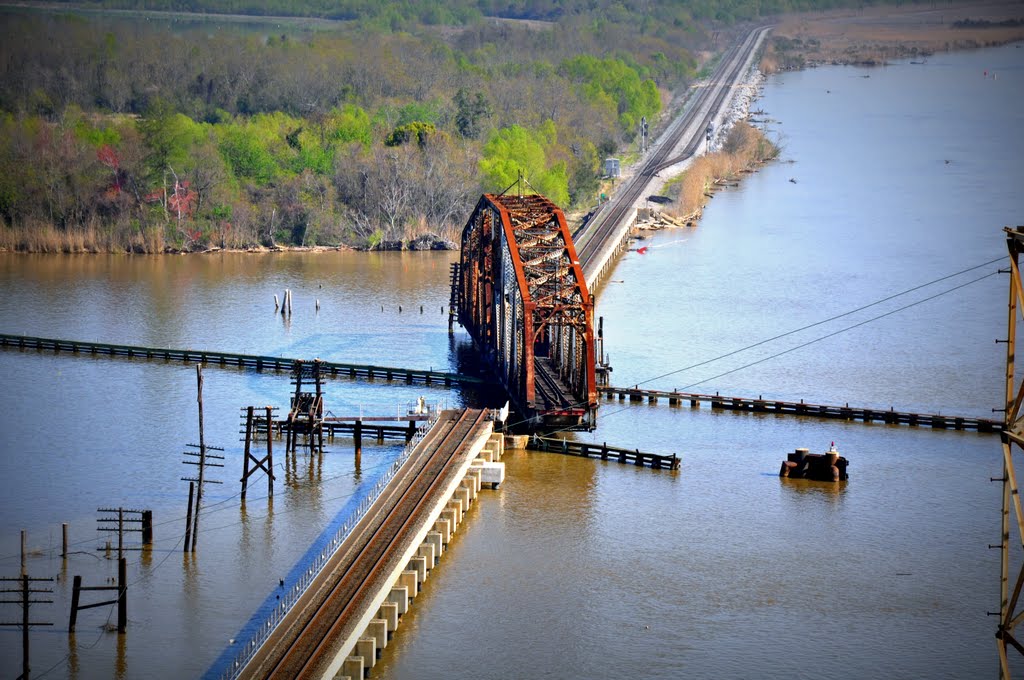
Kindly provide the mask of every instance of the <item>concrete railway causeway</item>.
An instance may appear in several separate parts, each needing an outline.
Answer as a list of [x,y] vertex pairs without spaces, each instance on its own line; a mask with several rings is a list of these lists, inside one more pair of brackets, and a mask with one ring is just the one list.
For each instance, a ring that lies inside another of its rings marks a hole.
[[301,591],[276,608],[255,639],[247,641],[220,678],[363,678],[392,637],[427,576],[438,562],[473,501],[484,486],[498,487],[504,476],[502,435],[494,433],[489,410],[445,410],[412,444],[384,484],[378,484],[379,496],[369,499],[363,513],[340,540],[330,542],[333,549],[303,584]]

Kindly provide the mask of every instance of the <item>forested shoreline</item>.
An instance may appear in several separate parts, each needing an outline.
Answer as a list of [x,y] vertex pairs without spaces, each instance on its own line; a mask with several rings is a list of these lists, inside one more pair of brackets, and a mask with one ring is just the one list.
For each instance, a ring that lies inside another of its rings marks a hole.
[[150,253],[281,246],[399,247],[417,237],[439,242],[454,237],[481,192],[505,190],[523,172],[532,187],[569,210],[594,205],[602,189],[601,164],[606,156],[634,157],[640,119],[655,120],[671,98],[698,77],[740,19],[756,18],[758,11],[840,5],[844,2],[721,0],[680,3],[670,0],[530,2],[525,1],[331,2],[104,0],[73,4],[108,9],[204,11],[342,18],[328,29],[273,24],[247,30],[225,30],[200,18],[183,26],[100,12],[80,13],[0,7],[0,248],[43,252],[122,251]]
[[632,142],[641,117],[656,118],[668,94],[693,79],[698,64],[681,38],[695,51],[707,38],[691,25],[664,32],[643,32],[633,16],[623,23],[577,18],[578,25],[523,26],[480,22],[455,30],[367,33],[355,24],[327,32],[265,35],[198,31],[177,32],[139,22],[107,22],[70,15],[8,12],[4,18],[5,40],[0,42],[0,246],[20,250],[157,252],[280,245],[382,247],[429,233],[451,238],[482,191],[499,191],[515,181],[521,168],[532,186],[564,206],[587,205],[597,197],[601,160]]

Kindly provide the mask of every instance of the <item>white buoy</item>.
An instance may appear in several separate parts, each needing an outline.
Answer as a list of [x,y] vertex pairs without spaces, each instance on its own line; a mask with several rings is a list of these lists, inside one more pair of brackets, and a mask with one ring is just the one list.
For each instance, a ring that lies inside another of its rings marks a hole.
[[320,303],[319,299],[316,299],[315,306],[317,313],[320,309]]

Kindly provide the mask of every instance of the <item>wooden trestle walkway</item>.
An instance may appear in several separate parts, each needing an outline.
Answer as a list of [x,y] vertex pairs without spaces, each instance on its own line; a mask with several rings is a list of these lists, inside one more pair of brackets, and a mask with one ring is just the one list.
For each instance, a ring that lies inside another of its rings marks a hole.
[[[346,437],[359,439],[366,438],[375,438],[379,443],[383,443],[385,439],[392,440],[403,440],[408,443],[412,440],[417,430],[417,422],[412,419],[407,419],[407,425],[385,424],[380,424],[380,418],[376,417],[372,419],[348,418],[337,418],[325,417],[322,421],[321,426],[325,434],[331,439],[338,437]],[[288,430],[288,421],[281,419],[275,419],[271,424],[277,436],[281,436]],[[264,421],[257,420],[254,424],[257,432],[262,433],[266,431],[266,425]],[[396,421],[396,417],[391,417],[390,421]]]
[[675,453],[667,455],[648,453],[633,449],[628,449],[602,444],[590,444],[553,437],[542,437],[534,435],[529,438],[527,448],[531,450],[562,453],[587,458],[599,458],[603,460],[616,460],[621,463],[629,463],[638,466],[643,466],[647,465],[654,469],[679,470],[679,459]]
[[733,397],[684,392],[615,387],[601,387],[600,392],[609,400],[616,398],[621,401],[658,403],[662,399],[667,400],[670,406],[679,406],[688,401],[692,408],[707,403],[713,409],[806,416],[830,419],[932,427],[938,429],[972,430],[984,433],[997,433],[1003,430],[1003,421],[981,418],[919,413],[858,407],[827,405],[756,398]]
[[[194,362],[225,367],[240,367],[258,370],[291,371],[299,359],[201,350],[156,348],[150,347],[78,341],[6,334],[0,334],[0,347],[68,352],[73,354],[104,355],[119,357],[154,359],[187,363]],[[352,378],[383,379],[388,381],[401,380],[409,384],[441,385],[448,386],[455,384],[482,383],[480,378],[447,372],[321,361],[322,375],[345,376]]]

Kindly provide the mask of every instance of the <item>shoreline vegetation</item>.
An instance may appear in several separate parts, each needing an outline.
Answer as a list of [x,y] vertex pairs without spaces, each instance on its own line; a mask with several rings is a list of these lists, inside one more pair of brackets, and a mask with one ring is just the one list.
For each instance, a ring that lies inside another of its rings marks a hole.
[[[672,99],[709,67],[714,45],[758,18],[756,1],[721,0],[684,9],[671,0],[649,0],[646,13],[629,13],[616,3],[567,0],[545,15],[510,2],[500,7],[484,0],[434,0],[419,4],[338,2],[353,12],[342,21],[298,20],[268,28],[207,28],[214,13],[150,24],[122,16],[132,0],[3,5],[5,41],[0,41],[0,251],[51,253],[170,253],[234,251],[454,249],[465,218],[481,192],[501,191],[523,170],[531,185],[572,214],[594,204],[603,187],[599,169],[605,156],[634,156],[640,118],[665,123]],[[924,59],[938,51],[992,46],[1024,39],[1024,12],[1018,2],[884,6],[782,15],[761,56],[761,73],[831,64],[883,64],[892,59]],[[714,189],[778,156],[779,148],[746,121],[735,124],[719,152],[698,158],[665,189],[678,199],[661,213],[669,224],[693,224]],[[814,0],[783,0],[782,10],[814,7]],[[575,36],[573,41],[550,40],[560,34]]]
[[742,175],[754,172],[765,163],[777,159],[781,151],[781,145],[769,139],[766,135],[747,120],[739,120],[731,127],[720,150],[696,158],[684,172],[669,182],[664,191],[674,193],[676,197],[672,206],[660,212],[660,218],[673,226],[692,226],[701,218],[704,208],[716,190],[726,186],[736,186]]

